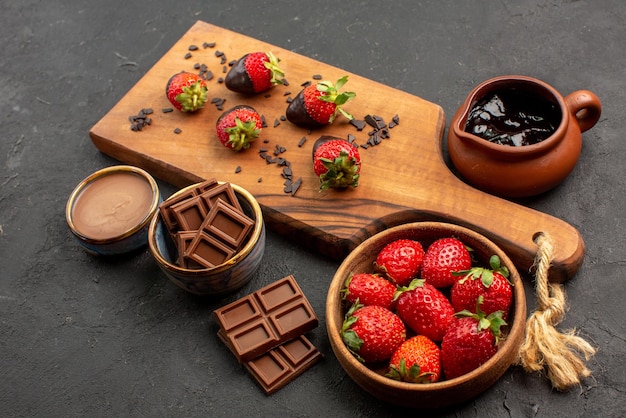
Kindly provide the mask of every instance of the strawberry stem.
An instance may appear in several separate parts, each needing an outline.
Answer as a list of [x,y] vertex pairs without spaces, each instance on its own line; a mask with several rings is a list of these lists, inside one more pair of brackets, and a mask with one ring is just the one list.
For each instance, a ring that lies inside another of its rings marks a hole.
[[203,84],[201,80],[199,80],[189,86],[182,87],[182,92],[176,96],[176,101],[181,104],[181,111],[186,112],[191,112],[202,108],[207,100],[207,88]]
[[225,130],[229,135],[229,139],[227,143],[231,145],[231,148],[235,151],[239,151],[242,149],[246,149],[250,147],[250,142],[256,140],[260,134],[260,130],[256,128],[256,121],[250,120],[243,122],[240,118],[236,117],[235,120],[236,125]]
[[271,76],[271,80],[270,80],[273,85],[284,84],[283,78],[285,74],[278,66],[280,59],[276,57],[271,51],[266,53],[266,55],[269,61],[265,61],[264,65],[270,72]]
[[337,80],[338,81],[334,84],[329,81],[322,81],[317,84],[317,88],[322,94],[318,99],[326,102],[334,103],[336,106],[335,112],[331,116],[328,123],[332,123],[338,114],[341,114],[349,120],[355,119],[352,115],[340,107],[348,101],[356,97],[356,93],[352,92],[345,92],[339,93],[339,90],[348,82],[348,76],[346,75]]

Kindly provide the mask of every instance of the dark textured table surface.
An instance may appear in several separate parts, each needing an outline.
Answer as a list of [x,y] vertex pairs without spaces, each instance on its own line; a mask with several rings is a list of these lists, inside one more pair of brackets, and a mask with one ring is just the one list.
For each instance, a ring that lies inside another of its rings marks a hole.
[[[603,102],[603,115],[596,126],[584,134],[584,146],[578,165],[562,185],[545,195],[526,200],[524,204],[562,219],[579,229],[587,246],[584,262],[576,276],[565,285],[570,309],[559,329],[574,329],[598,350],[587,364],[593,375],[565,393],[553,390],[547,378],[512,366],[496,384],[473,401],[435,415],[463,417],[625,416],[626,412],[626,328],[624,271],[626,263],[625,122],[626,6],[619,0],[483,2],[429,1],[265,2],[241,1],[96,1],[3,1],[0,18],[0,251],[0,408],[3,416],[378,416],[416,415],[368,396],[348,378],[334,357],[326,335],[324,313],[327,286],[339,261],[327,260],[270,230],[264,259],[255,279],[237,293],[214,301],[195,297],[174,286],[161,273],[147,251],[117,260],[102,260],[86,254],[71,237],[64,218],[65,202],[74,186],[93,171],[119,162],[99,153],[89,139],[88,131],[198,19],[271,43],[424,98],[443,107],[448,120],[474,85],[494,76],[515,73],[538,77],[564,94],[583,88],[595,92]],[[309,335],[325,359],[276,394],[267,397],[216,337],[212,310],[291,273],[295,276],[320,318],[320,326]],[[531,282],[527,283],[529,311],[537,307]],[[167,196],[176,189],[161,182],[162,193]]]

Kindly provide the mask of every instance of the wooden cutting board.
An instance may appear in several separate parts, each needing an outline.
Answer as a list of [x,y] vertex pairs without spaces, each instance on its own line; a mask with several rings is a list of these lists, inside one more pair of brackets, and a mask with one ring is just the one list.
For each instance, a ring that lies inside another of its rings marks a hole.
[[[532,237],[539,232],[548,232],[557,244],[550,280],[561,282],[572,277],[583,261],[584,244],[578,231],[562,220],[477,190],[460,181],[448,168],[443,160],[442,145],[445,117],[441,107],[428,101],[290,51],[198,20],[173,46],[90,131],[91,140],[99,150],[123,162],[144,168],[155,176],[180,187],[208,178],[235,183],[249,190],[262,205],[267,226],[321,253],[339,260],[366,238],[389,227],[413,221],[440,220],[470,227],[493,240],[507,252],[522,273],[527,272],[533,263],[536,247]],[[377,115],[389,123],[396,114],[400,122],[379,145],[361,149],[362,171],[360,184],[356,189],[319,191],[319,182],[312,171],[311,146],[320,135],[332,135],[344,138],[353,135],[357,144],[366,144],[370,126],[360,131],[340,117],[332,126],[311,132],[280,119],[285,113],[288,98],[296,96],[305,81],[315,81],[317,75],[334,82],[345,74],[350,79],[343,90],[356,92],[356,98],[343,107],[358,119],[364,119],[366,115]],[[163,113],[162,109],[171,107],[164,94],[166,82],[171,75],[182,70],[197,72],[202,63],[214,76],[208,83],[209,98],[225,99],[224,110],[237,104],[247,104],[255,107],[267,122],[260,139],[248,150],[236,153],[222,146],[215,137],[215,121],[221,113],[213,103],[193,114],[178,112]],[[228,63],[251,51],[271,51],[279,57],[289,85],[275,87],[267,94],[245,96],[228,91],[220,80],[228,69]],[[283,167],[260,158],[260,150],[265,147],[271,155],[277,147],[284,147],[280,156],[290,162],[294,180],[302,179],[301,185],[295,194],[284,192]],[[152,123],[139,131],[131,131],[129,118],[144,108],[153,108]],[[307,141],[298,146],[304,136]]]

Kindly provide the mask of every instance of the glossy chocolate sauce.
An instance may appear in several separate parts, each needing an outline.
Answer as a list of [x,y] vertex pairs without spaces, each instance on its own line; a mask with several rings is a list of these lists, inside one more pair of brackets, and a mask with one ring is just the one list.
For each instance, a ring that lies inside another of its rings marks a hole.
[[465,131],[494,143],[511,146],[522,146],[535,144],[544,140],[554,133],[558,127],[562,116],[558,105],[539,95],[517,89],[504,89],[492,92],[476,103],[468,115]]
[[146,179],[134,173],[128,172],[120,172],[106,175],[98,178],[87,184],[83,190],[76,199],[72,211],[72,220],[77,231],[88,238],[102,240],[114,238],[127,232],[139,224],[149,214],[154,198],[152,188]]

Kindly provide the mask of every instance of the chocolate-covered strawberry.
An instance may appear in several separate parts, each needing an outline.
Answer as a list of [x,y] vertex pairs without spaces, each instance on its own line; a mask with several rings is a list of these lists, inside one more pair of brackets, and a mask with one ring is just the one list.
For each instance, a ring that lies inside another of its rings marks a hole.
[[347,76],[343,76],[334,84],[328,81],[322,81],[309,85],[299,92],[297,96],[289,104],[286,111],[286,116],[289,121],[299,126],[311,129],[322,127],[333,123],[338,114],[344,115],[347,119],[352,120],[353,116],[344,110],[341,106],[357,95],[353,92],[340,92],[341,88],[348,82]]
[[322,136],[316,140],[313,146],[312,153],[314,173],[320,178],[320,190],[324,190],[328,188],[338,188],[357,187],[359,183],[361,163],[360,155],[357,147],[343,139],[331,136]]
[[223,145],[236,151],[249,148],[251,143],[259,137],[262,127],[262,120],[259,114],[253,107],[245,105],[238,105],[222,113],[216,123],[216,130],[218,139]]
[[175,108],[184,112],[193,112],[203,107],[207,100],[207,88],[204,80],[196,74],[182,71],[170,77],[166,85],[165,92],[168,99]]
[[269,52],[251,52],[240,58],[231,68],[227,74],[224,81],[227,88],[232,91],[248,94],[252,94],[265,91],[278,84],[283,84],[284,72],[279,68],[278,64],[281,60]]

